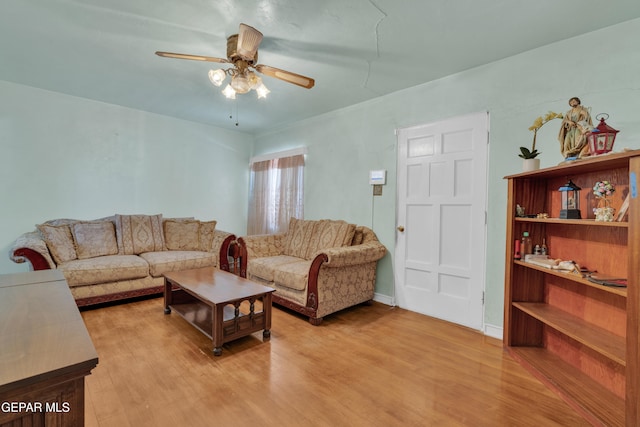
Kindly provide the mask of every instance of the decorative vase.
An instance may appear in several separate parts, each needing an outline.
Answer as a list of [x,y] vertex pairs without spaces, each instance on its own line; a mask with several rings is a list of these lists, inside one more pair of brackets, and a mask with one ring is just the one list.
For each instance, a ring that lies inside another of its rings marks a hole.
[[532,159],[524,159],[523,162],[523,172],[527,172],[534,171],[540,169],[540,159],[534,158],[530,158]]
[[609,200],[604,198],[599,202],[599,206],[595,209],[594,207],[595,221],[606,222],[613,222],[614,218],[615,208],[610,207]]

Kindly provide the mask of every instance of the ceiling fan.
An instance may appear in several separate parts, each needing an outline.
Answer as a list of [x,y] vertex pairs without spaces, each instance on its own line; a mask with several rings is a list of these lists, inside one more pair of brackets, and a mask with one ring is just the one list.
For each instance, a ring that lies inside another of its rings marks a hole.
[[212,70],[209,71],[209,78],[214,85],[221,86],[227,75],[231,77],[231,81],[222,92],[226,97],[234,99],[236,94],[244,94],[253,89],[257,92],[259,98],[263,98],[270,92],[264,85],[261,78],[253,71],[272,77],[309,89],[313,87],[315,83],[314,79],[302,75],[261,64],[257,64],[258,48],[263,38],[263,34],[251,26],[241,23],[238,34],[230,35],[227,40],[227,58],[221,58],[159,51],[155,52],[158,56],[171,58],[233,64],[233,68]]

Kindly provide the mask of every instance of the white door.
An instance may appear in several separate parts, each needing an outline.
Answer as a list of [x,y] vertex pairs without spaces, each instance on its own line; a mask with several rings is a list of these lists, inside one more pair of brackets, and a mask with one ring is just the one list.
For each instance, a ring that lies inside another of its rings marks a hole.
[[398,130],[398,199],[397,238],[395,260],[397,305],[404,308],[480,330],[483,326],[483,303],[485,268],[486,228],[488,113],[483,112]]

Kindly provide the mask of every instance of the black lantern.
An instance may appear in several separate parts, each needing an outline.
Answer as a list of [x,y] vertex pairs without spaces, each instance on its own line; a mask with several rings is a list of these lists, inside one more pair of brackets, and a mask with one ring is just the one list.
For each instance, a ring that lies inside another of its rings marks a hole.
[[607,125],[604,117],[600,118],[602,116],[606,116],[606,120],[610,117],[605,113],[595,117],[601,121],[587,136],[590,151],[590,155],[597,155],[606,153],[612,150],[616,136],[619,131]]
[[581,189],[570,180],[563,186],[558,189],[561,193],[561,209],[559,219],[581,219],[581,214],[579,208],[580,195],[579,193]]

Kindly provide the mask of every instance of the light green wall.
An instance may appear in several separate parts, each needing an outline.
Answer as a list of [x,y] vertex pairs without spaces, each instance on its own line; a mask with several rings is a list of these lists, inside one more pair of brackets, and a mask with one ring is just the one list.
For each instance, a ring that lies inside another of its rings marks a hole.
[[[531,144],[532,133],[527,130],[535,118],[550,110],[566,112],[568,98],[577,96],[596,113],[608,112],[610,125],[621,130],[615,148],[640,148],[640,52],[636,42],[640,37],[640,20],[635,20],[506,59],[282,128],[253,136],[8,83],[0,83],[0,273],[26,271],[28,266],[15,264],[8,259],[8,249],[18,234],[33,229],[35,223],[58,217],[89,219],[120,213],[162,213],[167,216],[190,216],[219,220],[219,228],[242,235],[246,230],[247,166],[249,156],[306,146],[308,151],[305,173],[305,218],[337,218],[372,227],[389,251],[378,268],[377,294],[393,297],[396,196],[396,129],[480,111],[489,111],[491,119],[490,141],[485,324],[502,326],[506,186],[503,176],[520,171],[519,146]],[[557,140],[558,122],[545,126],[537,138],[543,167],[561,162]],[[385,169],[389,172],[382,196],[373,198],[367,172],[372,169]]]
[[[608,112],[608,124],[620,130],[615,148],[640,148],[640,50],[637,45],[640,35],[640,20],[635,20],[528,52],[432,82],[263,134],[256,137],[256,155],[299,146],[308,147],[305,181],[305,218],[337,218],[371,226],[390,252],[378,268],[377,293],[393,296],[396,193],[396,129],[475,112],[490,111],[489,176],[485,324],[491,326],[502,327],[504,262],[505,252],[506,185],[503,176],[521,171],[518,146],[531,144],[532,134],[528,129],[535,118],[551,110],[565,113],[571,96],[579,96],[585,106],[592,107],[592,113]],[[537,136],[542,167],[555,165],[562,160],[557,139],[560,121],[545,126]],[[382,197],[373,198],[367,179],[369,169],[388,169],[388,181]]]
[[127,214],[162,214],[166,216],[193,216],[202,220],[216,219],[219,229],[240,234],[246,232],[246,221],[248,174],[247,169],[253,138],[249,135],[33,88],[0,81],[0,258],[0,274],[28,271],[28,264],[14,264],[8,257],[10,246],[19,234],[35,229],[35,224],[54,218],[94,219],[119,213]]

